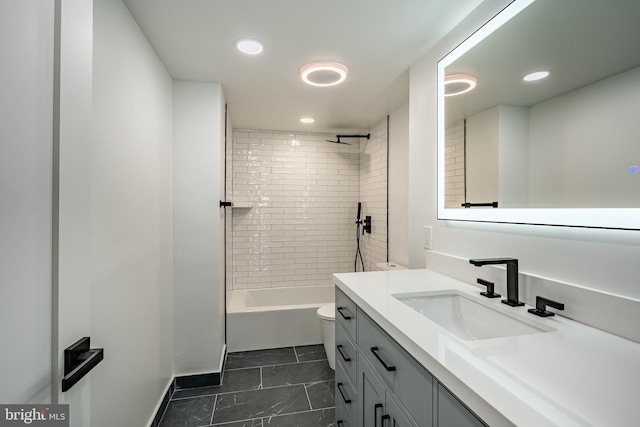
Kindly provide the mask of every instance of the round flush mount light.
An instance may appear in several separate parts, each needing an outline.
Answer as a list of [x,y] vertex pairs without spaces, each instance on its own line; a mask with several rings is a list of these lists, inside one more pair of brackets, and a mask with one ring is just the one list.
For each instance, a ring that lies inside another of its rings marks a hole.
[[461,74],[457,74],[453,75],[445,76],[444,87],[444,96],[454,96],[463,94],[468,92],[472,90],[476,87],[477,83],[477,79],[471,75]]
[[308,117],[303,117],[302,119],[301,117],[299,121],[304,124],[310,124],[315,122],[315,119]]
[[260,41],[253,39],[240,39],[235,43],[238,50],[245,54],[254,55],[261,53],[264,49],[264,45]]
[[529,82],[540,80],[545,78],[549,76],[551,72],[544,70],[543,71],[539,71],[528,74],[523,77],[523,80]]
[[304,82],[310,85],[323,87],[336,85],[342,82],[346,79],[348,72],[347,67],[339,63],[331,62],[317,62],[305,65],[300,70],[301,77]]

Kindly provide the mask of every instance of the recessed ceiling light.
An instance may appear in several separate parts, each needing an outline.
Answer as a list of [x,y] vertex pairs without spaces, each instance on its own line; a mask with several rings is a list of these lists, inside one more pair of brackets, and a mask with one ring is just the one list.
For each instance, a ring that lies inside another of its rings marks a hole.
[[236,41],[236,45],[237,49],[246,54],[255,55],[261,53],[264,49],[264,45],[260,41],[253,39],[241,39]]
[[306,124],[310,124],[315,122],[315,119],[308,117],[303,117],[305,118],[300,118],[300,122]]
[[549,76],[550,72],[545,70],[546,71],[541,71],[535,72],[528,74],[523,77],[523,80],[528,82],[540,80],[545,78]]
[[457,74],[453,75],[445,76],[444,87],[444,96],[454,96],[463,94],[468,92],[472,90],[476,87],[477,83],[477,79],[471,75],[461,74]]
[[346,79],[348,72],[347,67],[339,63],[331,62],[319,62],[315,63],[311,63],[304,66],[300,69],[300,74],[303,81],[308,84],[315,86],[331,86],[336,85],[342,82]]

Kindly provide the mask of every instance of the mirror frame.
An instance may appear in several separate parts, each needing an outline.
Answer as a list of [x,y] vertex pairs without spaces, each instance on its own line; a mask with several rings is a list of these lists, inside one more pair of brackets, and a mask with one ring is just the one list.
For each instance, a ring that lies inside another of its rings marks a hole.
[[437,192],[438,220],[445,220],[523,224],[564,226],[637,230],[640,230],[640,208],[491,208],[485,209],[445,208],[445,105],[444,88],[445,68],[479,43],[536,0],[515,0],[438,62],[437,67],[437,113],[438,179]]

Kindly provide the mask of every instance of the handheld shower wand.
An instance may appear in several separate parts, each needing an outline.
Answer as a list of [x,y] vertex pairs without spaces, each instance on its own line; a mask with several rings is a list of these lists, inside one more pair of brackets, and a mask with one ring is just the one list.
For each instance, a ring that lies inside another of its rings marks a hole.
[[[357,272],[358,258],[359,255],[362,267],[362,271],[365,271],[364,263],[361,251],[360,250],[360,237],[361,235],[360,230],[360,226],[364,223],[361,219],[361,212],[362,206],[361,202],[358,202],[357,214],[356,225],[356,238],[357,246],[354,263],[354,272]],[[364,234],[364,229],[363,232]]]

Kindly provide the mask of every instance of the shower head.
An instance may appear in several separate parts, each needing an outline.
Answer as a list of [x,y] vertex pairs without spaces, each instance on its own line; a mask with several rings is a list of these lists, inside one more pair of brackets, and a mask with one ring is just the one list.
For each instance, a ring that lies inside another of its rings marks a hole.
[[351,144],[344,142],[340,141],[340,135],[339,137],[338,135],[337,140],[325,140],[328,142],[339,144],[347,145],[351,145]]
[[340,144],[351,145],[351,144],[344,142],[341,141],[341,138],[363,138],[370,139],[370,134],[366,134],[368,135],[336,135],[337,140],[326,140],[327,142],[336,143]]

